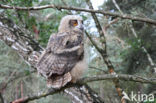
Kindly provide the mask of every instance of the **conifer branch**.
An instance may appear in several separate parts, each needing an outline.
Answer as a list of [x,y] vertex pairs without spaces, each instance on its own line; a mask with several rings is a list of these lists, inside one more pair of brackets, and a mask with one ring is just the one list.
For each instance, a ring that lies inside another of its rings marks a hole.
[[122,15],[118,13],[108,12],[110,11],[96,10],[89,9],[74,7],[70,6],[66,6],[52,5],[54,4],[48,5],[38,6],[30,7],[26,7],[12,6],[0,4],[0,8],[4,9],[8,9],[23,10],[40,10],[50,8],[52,8],[60,10],[64,9],[65,10],[69,10],[80,11],[92,13],[97,13],[101,14],[115,17],[119,17],[123,19],[131,19],[129,20],[144,22],[156,25],[156,20],[154,20],[147,18],[138,17],[126,14]]

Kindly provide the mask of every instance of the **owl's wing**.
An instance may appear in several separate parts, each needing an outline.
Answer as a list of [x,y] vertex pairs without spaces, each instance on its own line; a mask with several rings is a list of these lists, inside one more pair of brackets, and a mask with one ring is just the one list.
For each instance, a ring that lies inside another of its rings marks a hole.
[[62,54],[68,54],[69,52],[70,56],[72,52],[73,53],[79,49],[80,49],[84,46],[82,46],[83,44],[83,40],[82,35],[75,35],[71,33],[67,32],[63,33],[61,33],[56,35],[52,35],[49,40],[47,47],[47,51],[50,51],[57,55],[57,54],[61,55]]
[[[47,78],[53,78],[53,76],[57,77],[58,78],[57,76],[63,76],[65,74],[67,75],[68,72],[71,71],[71,70],[79,60],[80,58],[83,54],[83,52],[81,53],[77,52],[79,51],[83,51],[82,45],[82,40],[81,36],[77,36],[74,40],[72,37],[73,36],[67,33],[60,33],[62,34],[52,35],[50,38],[47,47],[39,60],[37,64],[37,68],[39,72],[40,73]],[[69,74],[68,75],[69,77]],[[70,78],[71,80],[71,77]]]

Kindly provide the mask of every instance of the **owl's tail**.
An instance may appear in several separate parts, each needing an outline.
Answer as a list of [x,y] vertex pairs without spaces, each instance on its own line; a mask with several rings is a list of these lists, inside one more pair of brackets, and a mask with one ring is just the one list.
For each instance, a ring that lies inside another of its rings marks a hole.
[[70,73],[69,72],[65,74],[60,76],[56,75],[58,76],[53,76],[50,78],[48,78],[47,83],[47,87],[52,88],[60,88],[64,86],[69,82],[70,82],[72,78]]

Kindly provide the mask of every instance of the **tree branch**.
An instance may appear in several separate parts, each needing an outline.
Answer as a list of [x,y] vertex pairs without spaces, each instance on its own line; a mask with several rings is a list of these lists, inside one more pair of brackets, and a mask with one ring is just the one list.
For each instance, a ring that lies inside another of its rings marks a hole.
[[[150,64],[154,69],[154,73],[156,73],[156,65],[153,60],[151,56],[145,47],[146,46],[141,45],[143,46],[141,47],[145,53]],[[139,40],[139,38],[132,24],[132,21],[131,21],[129,26],[132,32],[132,33],[135,37],[135,38]],[[116,8],[117,8],[121,15],[124,15],[123,11],[121,10],[119,6],[116,2],[116,0],[112,0]],[[137,42],[140,43],[140,41]]]
[[[110,74],[116,74],[115,69],[114,71],[114,67],[112,63],[109,59],[107,53],[107,47],[105,35],[106,35],[106,31],[102,30],[102,28],[98,19],[95,13],[91,13],[94,20],[97,28],[100,35],[100,40],[102,45],[102,49],[103,50],[99,51],[98,48],[96,48],[101,55],[104,61],[104,62],[106,65]],[[114,84],[117,92],[119,96],[122,103],[125,103],[126,102],[124,98],[123,99],[122,94],[123,90],[120,85],[119,80],[118,78],[114,78],[113,81]],[[92,2],[91,4],[90,0],[86,0],[87,3],[90,9],[93,9]],[[96,47],[96,44],[92,44],[95,45]],[[92,43],[94,43],[93,41]]]
[[4,103],[4,99],[2,93],[0,91],[0,97],[1,103]]
[[[143,50],[146,55],[149,62],[154,71],[153,72],[154,73],[156,73],[156,65],[153,60],[150,54],[143,44],[142,45],[141,49]],[[132,21],[131,24],[129,26],[131,30],[133,35],[134,35],[137,40],[138,38],[137,42],[140,43],[141,41],[136,32],[132,24]],[[152,70],[150,71],[152,72]]]
[[104,75],[100,75],[89,77],[85,77],[80,79],[77,83],[79,84],[83,84],[89,82],[97,81],[104,80],[110,80],[117,79],[126,81],[130,81],[144,83],[156,84],[156,78],[150,78],[133,75],[121,74],[102,74]]
[[34,40],[33,40],[31,36],[32,36],[31,33],[24,29],[19,28],[16,24],[14,24],[11,20],[4,17],[0,17],[0,40],[4,41],[7,45],[14,49],[23,59],[28,64],[34,68],[35,68],[35,65],[37,61],[37,57],[39,57],[39,56],[43,50],[43,48]]
[[[0,25],[0,39],[4,41],[21,55],[28,64],[35,67],[36,62],[34,58],[35,56],[39,56],[43,48],[40,47],[37,42],[36,42],[32,39],[29,38],[30,34],[26,32],[26,35],[22,35],[18,32],[16,31],[20,31],[23,32],[15,25],[11,23],[10,22],[11,26],[6,26],[7,24],[2,22],[4,18],[1,18],[0,16],[0,24],[2,24],[3,24],[3,27]],[[110,77],[107,75],[109,77],[103,77],[97,76],[93,77],[85,78],[80,79],[77,84],[70,84],[58,90],[56,90],[52,89],[42,93],[36,94],[38,95],[29,96],[22,99],[26,102],[43,97],[57,93],[67,88],[71,87],[76,86],[82,83],[100,80],[113,79],[119,79],[123,80],[139,82],[144,83],[150,83],[154,84],[156,83],[155,79],[151,79],[143,78],[138,77],[134,78],[133,75],[128,75],[128,77],[123,75],[111,75],[114,77]],[[100,10],[94,10],[78,8],[71,7],[67,7],[52,5],[48,5],[37,7],[13,7],[5,5],[1,5],[0,3],[0,8],[6,9],[10,9],[27,10],[37,10],[49,8],[56,8],[60,10],[62,9],[71,10],[82,11],[94,13],[100,13],[105,15],[116,16],[124,19],[128,19],[140,21],[149,23],[154,24],[156,24],[156,21],[151,19],[135,17],[126,15],[122,15],[114,13],[102,11]],[[28,45],[26,41],[30,41]],[[9,31],[7,30],[8,28],[9,30]],[[103,76],[105,76],[104,74]],[[83,82],[84,81],[86,82]]]
[[[43,50],[43,49],[37,42],[32,39],[31,34],[28,30],[27,32],[26,30],[19,27],[15,24],[9,19],[2,16],[0,16],[0,40],[4,41],[4,42],[18,53],[25,61],[28,64],[32,67],[35,68],[36,63],[38,58]],[[89,98],[84,96],[87,96],[88,96],[92,98],[91,101],[92,102],[100,103],[104,101],[100,101],[101,100],[99,96],[97,97],[94,96],[98,94],[94,92],[89,90],[87,89],[89,88],[83,87],[86,88],[81,91],[83,91],[83,94],[78,91],[75,88],[74,92],[76,92],[82,95],[83,97],[87,98]],[[16,101],[16,100],[12,103],[16,103],[24,99],[22,98]],[[97,100],[98,98],[99,100],[99,102],[97,102]],[[84,94],[84,93],[88,93],[87,95]],[[83,100],[83,99],[81,96],[80,98]],[[89,99],[87,102],[90,101]],[[90,92],[92,94],[89,94]],[[89,93],[88,92],[89,91]]]
[[[9,20],[3,17],[0,17],[0,39],[4,41],[6,44],[10,46],[20,54],[26,60],[30,63],[30,64],[35,66],[36,65],[32,62],[30,62],[35,60],[29,60],[35,58],[29,58],[33,56],[33,52],[36,50],[40,55],[40,50],[42,50],[40,46],[33,46],[38,44],[36,42],[32,42],[35,44],[25,43],[27,42],[31,42],[32,40],[33,39],[26,38],[24,38],[28,36],[26,32],[21,31],[21,29],[19,27]],[[76,84],[69,84],[66,86],[58,90],[54,89],[56,90],[53,89],[43,92],[38,93],[34,95],[25,97],[26,98],[21,98],[20,101],[22,101],[21,103],[24,101],[26,102],[41,98],[42,97],[43,97],[57,93],[67,88],[74,87],[81,85],[87,82],[90,82],[100,80],[106,80],[117,79],[117,78],[122,80],[131,81],[137,82],[146,83],[156,84],[156,79],[149,78],[149,79],[141,77],[130,75],[114,75],[109,74],[105,75],[97,76],[83,78],[79,80]],[[96,94],[91,91],[91,90],[87,88],[88,93],[92,92],[91,98],[93,97],[92,95],[94,95],[95,98],[100,101],[101,100],[96,98],[98,98]],[[20,43],[22,46],[22,47],[16,44]],[[28,50],[32,50],[32,52],[28,52]],[[37,47],[41,49],[39,49],[35,48]],[[103,102],[101,101],[102,102],[97,102],[99,103]],[[16,103],[16,101],[13,102]],[[6,22],[3,22],[4,21]],[[29,49],[30,48],[32,49]]]
[[0,8],[5,9],[10,9],[25,10],[40,10],[50,8],[55,8],[59,10],[63,9],[68,10],[82,11],[86,12],[95,13],[99,13],[105,15],[113,16],[122,18],[123,19],[129,19],[131,20],[144,22],[156,25],[156,21],[148,18],[137,17],[130,15],[126,14],[122,15],[117,13],[107,12],[109,11],[98,10],[94,10],[82,8],[73,7],[69,6],[71,7],[67,6],[61,6],[50,4],[52,5],[37,6],[39,7],[35,6],[37,7],[17,7],[13,6],[5,5],[0,4]]
[[[22,78],[28,76],[27,74],[19,73],[18,74],[15,72],[11,75],[10,75],[8,79],[1,83],[0,84],[0,93],[2,93],[4,89],[6,89],[9,83],[10,83],[16,80],[17,79]],[[31,71],[29,72],[32,73],[36,72],[36,70],[35,70]]]
[[[156,84],[156,78],[147,78],[139,76],[130,75],[122,74],[116,75],[118,74],[113,75],[115,74],[103,74],[105,75],[100,75],[89,77],[82,78],[77,81],[78,82],[74,84],[70,83],[65,86],[65,87],[58,89],[50,89],[46,91],[37,93],[38,94],[30,95],[22,99],[19,103],[26,103],[33,100],[43,98],[41,97],[45,97],[49,95],[52,95],[59,92],[63,91],[63,90],[71,87],[75,87],[79,86],[78,87],[83,85],[87,83],[88,82],[98,81],[103,80],[109,80],[118,79],[126,81],[130,81],[144,83]],[[102,102],[97,102],[100,103]]]

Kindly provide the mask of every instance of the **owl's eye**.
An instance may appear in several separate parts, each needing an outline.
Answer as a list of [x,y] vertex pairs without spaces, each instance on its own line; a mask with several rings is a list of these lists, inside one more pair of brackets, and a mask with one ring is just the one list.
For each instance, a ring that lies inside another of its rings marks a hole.
[[73,25],[76,26],[79,24],[76,22],[75,21]]
[[72,20],[70,21],[72,26],[77,26],[78,24],[77,20]]

